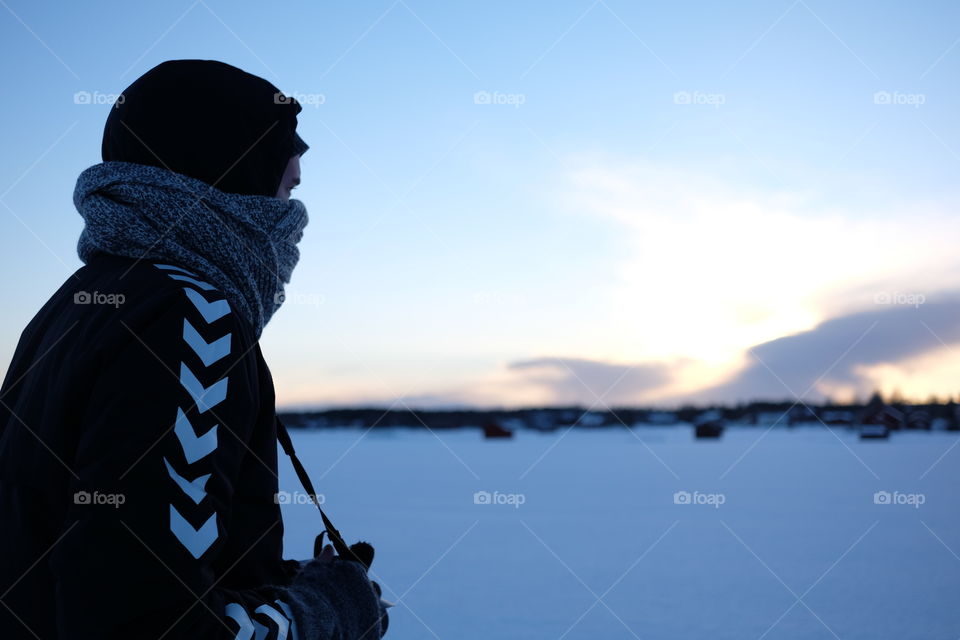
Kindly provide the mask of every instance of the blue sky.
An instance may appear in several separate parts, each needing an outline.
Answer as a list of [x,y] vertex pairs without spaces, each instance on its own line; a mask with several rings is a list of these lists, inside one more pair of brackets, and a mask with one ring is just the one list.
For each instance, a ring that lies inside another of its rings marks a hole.
[[[637,3],[622,0],[458,3],[415,0],[265,4],[212,1],[140,4],[113,2],[58,5],[2,0],[0,23],[6,98],[0,105],[5,151],[0,158],[0,224],[7,310],[0,321],[0,360],[8,363],[23,326],[79,263],[74,247],[81,225],[70,200],[77,174],[99,160],[100,135],[109,107],[97,97],[117,93],[155,64],[173,58],[216,58],[262,76],[305,103],[299,131],[312,147],[303,160],[302,198],[311,216],[287,302],[261,340],[283,405],[406,404],[676,403],[687,398],[737,400],[756,395],[853,397],[875,387],[919,396],[956,393],[957,359],[949,315],[960,279],[955,251],[960,130],[957,126],[960,6],[947,2],[833,2]],[[871,348],[872,323],[889,320],[902,333],[876,332],[911,349]],[[756,381],[759,353],[778,353],[765,385]],[[796,353],[763,346],[791,336],[804,347]],[[801,361],[817,347],[822,369]],[[95,104],[76,104],[76,93],[87,92]],[[853,327],[837,342],[837,326]]]

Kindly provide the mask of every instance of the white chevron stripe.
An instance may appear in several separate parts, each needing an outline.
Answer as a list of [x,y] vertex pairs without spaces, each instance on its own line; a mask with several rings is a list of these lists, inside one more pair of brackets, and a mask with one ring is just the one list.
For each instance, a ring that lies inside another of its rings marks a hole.
[[225,609],[225,615],[231,618],[237,622],[239,626],[239,630],[235,637],[235,640],[249,640],[253,637],[254,628],[249,616],[244,608],[238,603],[233,602],[227,605]]
[[203,290],[207,291],[214,290],[214,286],[189,276],[171,273],[167,276],[175,280],[187,282],[192,284]]
[[277,625],[278,630],[276,640],[286,640],[289,629],[289,622],[285,616],[268,604],[264,604],[255,609],[255,613],[261,613],[272,619]]
[[168,271],[175,271],[180,272],[187,275],[196,277],[196,274],[192,272],[177,266],[173,265],[154,263],[155,267],[161,270]]
[[197,290],[184,286],[183,290],[189,299],[201,314],[207,323],[211,323],[228,314],[231,310],[228,302],[224,299],[216,300],[209,303]]
[[280,600],[274,600],[283,612],[286,617],[290,622],[290,640],[299,640],[296,626],[296,622],[290,607],[284,602]]
[[209,517],[199,529],[195,529],[178,511],[171,503],[170,508],[170,529],[180,542],[195,559],[199,559],[210,547],[219,535],[215,512]]
[[164,457],[163,459],[170,476],[181,489],[198,505],[206,496],[205,485],[211,476],[211,474],[206,474],[198,477],[191,481],[187,480],[178,474],[168,460]]
[[266,626],[262,624],[254,617],[253,622],[255,629],[255,640],[267,640],[270,632],[270,629]]
[[[198,559],[212,546],[219,536],[217,515],[214,511],[199,528],[194,528],[171,503],[169,507],[169,530],[194,558]],[[178,407],[174,429],[188,465],[214,452],[217,446],[217,424],[210,428],[205,434],[198,436],[182,409]],[[201,414],[223,401],[226,397],[228,382],[227,376],[205,388],[182,360],[179,381],[194,400]],[[183,338],[207,367],[230,353],[231,336],[230,332],[211,343],[207,343],[188,320],[184,318]],[[169,475],[183,492],[199,505],[206,496],[205,486],[212,474],[207,474],[188,480],[179,474],[164,456],[164,463]],[[184,287],[185,294],[208,324],[230,312],[229,304],[223,300],[208,303],[198,291]],[[226,615],[235,619],[240,627],[236,638],[249,640],[255,630],[259,637],[261,625],[251,622],[245,610],[235,602],[226,607]],[[172,265],[154,264],[158,269],[175,272],[166,274],[169,278],[189,283],[204,291],[214,290],[213,286],[197,279],[192,272]]]
[[231,335],[230,332],[208,344],[188,320],[184,317],[183,339],[193,350],[200,358],[204,365],[208,367],[230,353],[231,345]]
[[200,412],[202,413],[215,406],[225,399],[227,392],[228,377],[223,378],[208,387],[204,387],[188,367],[185,363],[181,362],[180,377],[180,381],[182,385],[188,392],[194,400]]
[[217,446],[217,424],[201,436],[197,436],[192,425],[181,408],[178,407],[174,431],[179,441],[187,463],[191,464],[211,453]]

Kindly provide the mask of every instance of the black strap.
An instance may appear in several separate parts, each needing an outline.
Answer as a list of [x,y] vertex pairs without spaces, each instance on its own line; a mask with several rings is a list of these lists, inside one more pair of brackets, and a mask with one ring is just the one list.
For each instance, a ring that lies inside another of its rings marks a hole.
[[285,425],[277,415],[276,420],[277,438],[285,452],[291,460],[295,471],[301,483],[311,500],[318,508],[327,533],[334,548],[342,558],[355,560],[363,565],[363,562],[344,541],[340,533],[333,525],[320,505],[313,485],[304,467],[296,454],[293,444]]

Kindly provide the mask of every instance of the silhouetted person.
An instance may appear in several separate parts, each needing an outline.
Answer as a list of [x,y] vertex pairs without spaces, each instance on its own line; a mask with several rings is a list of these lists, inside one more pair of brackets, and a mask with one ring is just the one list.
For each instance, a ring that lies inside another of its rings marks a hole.
[[283,284],[290,281],[307,216],[303,203],[289,198],[299,179],[299,156],[308,148],[296,133],[298,106],[265,80],[216,61],[182,60],[159,64],[125,90],[107,119],[102,146],[103,162],[81,172],[73,199],[86,224],[77,247],[85,266],[69,277],[25,329],[0,393],[0,621],[0,639],[258,638],[338,639],[379,638],[386,627],[386,614],[362,565],[321,550],[318,558],[302,562],[281,559],[282,530],[278,493],[274,388],[257,340],[283,299]]

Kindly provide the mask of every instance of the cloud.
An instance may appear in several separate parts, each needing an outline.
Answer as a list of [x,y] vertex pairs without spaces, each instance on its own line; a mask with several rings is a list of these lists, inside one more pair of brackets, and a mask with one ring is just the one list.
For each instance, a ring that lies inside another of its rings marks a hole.
[[437,386],[428,391],[395,398],[362,393],[319,404],[326,406],[352,405],[413,408],[511,407],[573,405],[604,407],[631,406],[674,406],[687,403],[733,403],[758,400],[792,400],[795,395],[811,402],[829,398],[845,400],[855,396],[862,399],[879,388],[888,394],[894,387],[912,397],[926,399],[930,394],[955,395],[960,367],[960,323],[960,289],[927,295],[892,292],[878,296],[870,309],[846,313],[817,324],[811,329],[757,344],[747,349],[740,366],[718,383],[696,385],[703,364],[693,360],[619,362],[577,357],[541,357],[514,361],[499,370],[465,382]]
[[807,400],[815,400],[844,392],[864,396],[873,390],[879,381],[869,373],[882,365],[894,365],[936,352],[955,360],[956,355],[949,345],[960,342],[960,291],[925,298],[922,304],[885,303],[879,308],[846,314],[821,323],[811,330],[765,342],[750,349],[747,358],[748,364],[727,381],[688,396],[693,401],[734,401],[764,399],[792,399],[795,393]]
[[599,408],[642,404],[669,382],[682,363],[620,363],[579,358],[543,357],[510,362],[495,371],[482,374],[470,380],[459,380],[452,383],[432,385],[428,388],[396,398],[378,394],[375,390],[331,393],[327,398],[314,397],[308,402],[285,401],[286,408],[349,406],[365,406],[406,408],[445,409],[472,407],[520,407],[570,405],[574,404]]
[[[933,332],[948,345],[960,339],[950,317],[958,318],[958,294],[938,295],[937,291],[960,292],[960,270],[953,235],[943,232],[956,226],[944,207],[931,202],[887,203],[884,211],[822,205],[810,190],[779,191],[716,174],[633,159],[567,156],[568,173],[550,187],[558,209],[575,215],[594,243],[600,230],[610,233],[611,243],[588,244],[562,258],[576,264],[590,288],[590,296],[564,298],[565,308],[537,307],[539,316],[511,315],[502,325],[511,329],[510,346],[485,348],[501,334],[490,330],[464,338],[486,357],[484,365],[454,376],[449,369],[416,380],[407,400],[411,406],[534,406],[576,403],[590,406],[601,395],[605,404],[665,404],[791,397],[777,376],[799,395],[816,382],[808,398],[863,394],[875,388],[911,387],[914,397],[950,391],[958,376]],[[349,383],[339,378],[323,381],[323,390],[309,389],[310,397],[339,402],[392,401],[380,386],[361,380]],[[904,304],[877,305],[877,298],[899,292],[927,296],[919,310]],[[388,380],[396,388],[406,390],[412,380],[402,371]],[[565,356],[530,358],[530,353]]]
[[652,363],[625,364],[580,358],[547,357],[511,362],[507,368],[523,375],[526,384],[535,385],[545,388],[551,404],[579,404],[589,406],[595,404],[599,407],[639,403],[657,389],[669,382],[671,378],[671,365]]
[[[831,317],[871,307],[875,294],[885,291],[929,291],[960,286],[954,238],[943,232],[955,225],[946,211],[913,203],[890,203],[886,212],[845,209],[818,204],[815,194],[800,190],[775,190],[679,167],[601,156],[572,156],[558,203],[581,215],[594,216],[611,223],[625,251],[605,282],[614,289],[609,308],[600,309],[604,319],[591,329],[598,350],[577,355],[606,360],[614,357],[639,361],[691,358],[715,366],[706,376],[727,375],[750,346],[809,329]],[[702,377],[695,382],[701,386],[712,381]]]

